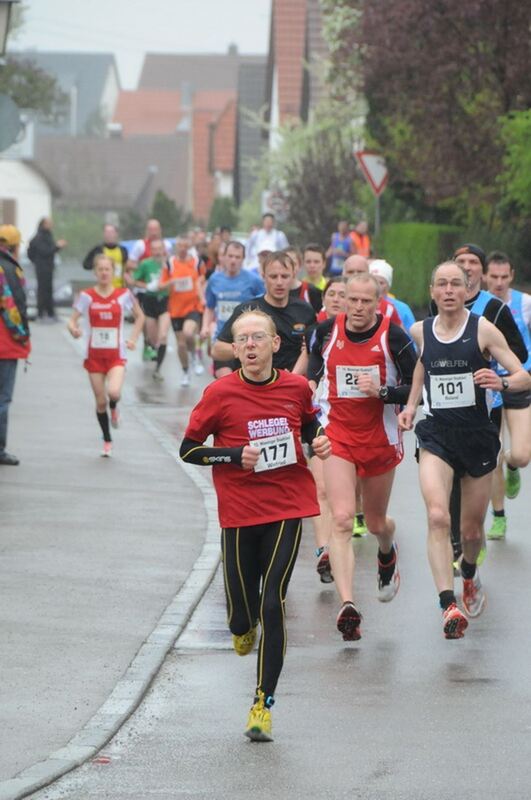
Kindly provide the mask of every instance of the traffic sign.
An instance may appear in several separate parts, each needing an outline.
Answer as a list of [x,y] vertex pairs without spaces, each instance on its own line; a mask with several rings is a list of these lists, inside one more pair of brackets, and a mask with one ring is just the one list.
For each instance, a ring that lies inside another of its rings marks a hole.
[[371,151],[358,151],[354,150],[354,154],[361,170],[365,178],[369,184],[375,196],[378,197],[384,190],[387,184],[388,176],[388,171],[383,156]]

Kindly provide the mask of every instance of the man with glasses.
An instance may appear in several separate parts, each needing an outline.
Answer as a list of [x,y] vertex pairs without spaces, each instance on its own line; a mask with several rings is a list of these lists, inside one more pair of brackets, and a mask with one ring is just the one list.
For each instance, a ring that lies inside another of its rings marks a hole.
[[[317,420],[310,387],[303,377],[273,367],[273,355],[279,351],[281,342],[272,319],[259,309],[240,314],[232,325],[233,356],[239,359],[242,368],[209,385],[191,415],[180,450],[181,458],[188,463],[213,467],[213,479],[218,501],[228,622],[236,654],[243,656],[252,652],[260,624],[261,634],[258,651],[257,686],[245,733],[253,741],[271,741],[271,708],[286,649],[285,600],[301,537],[302,518],[319,515],[315,485],[302,450],[301,438],[312,446],[314,454],[324,459],[329,455],[330,445]],[[212,434],[215,446],[204,446],[203,442]]]

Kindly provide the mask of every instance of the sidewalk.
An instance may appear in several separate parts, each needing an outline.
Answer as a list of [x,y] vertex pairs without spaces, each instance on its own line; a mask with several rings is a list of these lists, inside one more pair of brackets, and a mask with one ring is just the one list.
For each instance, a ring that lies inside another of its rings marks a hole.
[[[131,400],[149,378],[137,355],[127,375],[128,389],[122,411],[122,427],[112,435],[115,442],[113,459],[100,459],[100,436],[90,389],[79,356],[64,334],[64,326],[33,326],[32,365],[25,374],[20,363],[8,431],[8,450],[20,457],[20,466],[0,468],[0,507],[2,511],[0,563],[3,578],[0,599],[0,624],[2,632],[2,679],[0,686],[3,738],[0,754],[0,782],[5,781],[64,746],[89,721],[108,697],[188,576],[203,547],[208,520],[200,489],[175,460],[177,440],[162,429],[167,426],[178,434],[179,421],[187,417],[187,408],[167,407],[167,397],[175,400],[173,389],[154,402],[165,424]],[[188,406],[197,398],[199,387],[180,398]],[[170,355],[167,374],[177,373]],[[204,563],[200,578],[209,579]]]

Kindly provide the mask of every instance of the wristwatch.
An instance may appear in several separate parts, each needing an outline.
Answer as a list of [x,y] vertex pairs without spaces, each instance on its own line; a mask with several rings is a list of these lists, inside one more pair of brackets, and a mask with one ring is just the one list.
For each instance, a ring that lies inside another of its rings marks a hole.
[[388,396],[389,392],[389,388],[386,386],[381,386],[379,389],[378,393],[379,397],[381,400],[385,400]]
[[509,383],[507,379],[505,378],[503,378],[501,379],[502,383],[502,391],[505,391],[509,389]]

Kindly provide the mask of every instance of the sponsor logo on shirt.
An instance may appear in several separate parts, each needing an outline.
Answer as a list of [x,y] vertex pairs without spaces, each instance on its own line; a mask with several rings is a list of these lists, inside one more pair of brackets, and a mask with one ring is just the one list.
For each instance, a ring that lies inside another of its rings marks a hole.
[[257,439],[282,434],[289,433],[290,430],[287,418],[283,417],[277,417],[275,418],[269,418],[253,420],[249,420],[247,424],[249,436],[250,439]]
[[336,342],[336,347],[341,350],[342,349],[343,349],[345,344],[344,341],[345,340],[337,339]]

